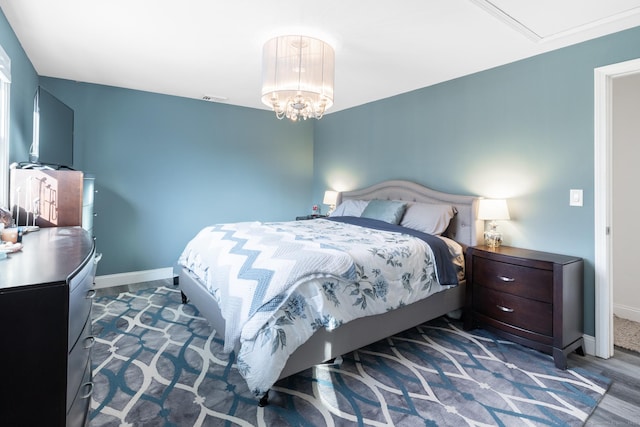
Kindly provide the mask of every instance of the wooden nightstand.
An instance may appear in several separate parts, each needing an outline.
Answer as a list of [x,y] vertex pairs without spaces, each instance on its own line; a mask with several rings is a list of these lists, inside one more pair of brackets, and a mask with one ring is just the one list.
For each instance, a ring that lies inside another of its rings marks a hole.
[[567,354],[575,350],[583,355],[583,262],[581,258],[503,246],[496,249],[479,246],[468,248],[466,254],[467,295],[464,325],[466,330],[481,327],[507,339],[552,355],[556,366],[561,369],[567,369]]
[[312,215],[298,216],[297,215],[296,220],[308,220],[320,218],[325,218],[329,215],[317,214],[310,214]]

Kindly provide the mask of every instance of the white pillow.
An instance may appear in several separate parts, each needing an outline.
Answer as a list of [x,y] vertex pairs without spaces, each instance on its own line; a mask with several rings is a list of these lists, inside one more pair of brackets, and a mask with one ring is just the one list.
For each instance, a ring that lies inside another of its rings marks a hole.
[[434,235],[441,235],[447,228],[451,220],[457,211],[453,206],[440,204],[416,203],[412,203],[407,208],[401,221],[400,225],[409,228],[426,233]]
[[330,217],[337,216],[349,216],[360,217],[369,202],[368,200],[346,200],[339,205],[330,215]]

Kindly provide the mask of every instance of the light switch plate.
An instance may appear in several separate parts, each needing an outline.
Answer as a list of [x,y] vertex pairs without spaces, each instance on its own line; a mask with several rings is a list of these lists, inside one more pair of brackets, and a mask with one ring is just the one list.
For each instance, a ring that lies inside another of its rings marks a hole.
[[581,189],[571,189],[570,192],[570,206],[583,206],[583,190]]

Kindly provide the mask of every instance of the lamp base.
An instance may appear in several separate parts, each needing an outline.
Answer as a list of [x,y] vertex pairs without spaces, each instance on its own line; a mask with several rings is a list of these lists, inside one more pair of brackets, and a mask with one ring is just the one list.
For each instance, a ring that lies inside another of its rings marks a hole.
[[491,225],[489,230],[486,230],[484,234],[485,244],[488,247],[494,249],[500,247],[502,243],[502,235],[497,229],[496,225]]

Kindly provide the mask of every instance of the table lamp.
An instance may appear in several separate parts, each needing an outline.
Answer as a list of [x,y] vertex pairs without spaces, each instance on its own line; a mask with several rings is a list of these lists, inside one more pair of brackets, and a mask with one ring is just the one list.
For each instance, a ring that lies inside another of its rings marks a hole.
[[502,242],[502,234],[498,231],[496,221],[501,220],[509,220],[510,218],[507,203],[505,199],[481,199],[479,202],[478,215],[478,219],[483,220],[489,220],[489,229],[486,229],[484,233],[485,245],[491,248],[496,248],[500,246]]
[[338,192],[329,190],[324,192],[323,204],[331,206],[330,207],[328,211],[326,215],[330,215],[335,209],[338,195]]

